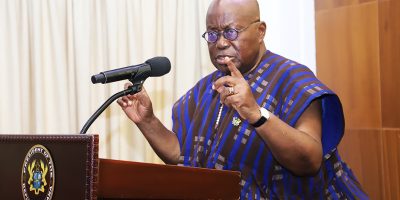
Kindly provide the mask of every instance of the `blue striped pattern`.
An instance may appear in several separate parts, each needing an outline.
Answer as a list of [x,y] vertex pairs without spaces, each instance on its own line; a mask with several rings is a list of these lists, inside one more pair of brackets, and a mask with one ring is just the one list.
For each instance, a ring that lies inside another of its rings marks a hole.
[[236,170],[242,172],[241,193],[241,199],[323,199],[340,197],[368,199],[351,171],[340,158],[336,148],[343,135],[344,129],[344,120],[340,100],[335,94],[319,81],[307,67],[268,51],[259,66],[245,76],[250,86],[257,103],[265,107],[289,125],[294,126],[301,115],[310,103],[317,98],[321,99],[322,107],[322,139],[324,162],[319,173],[312,177],[297,177],[277,163],[266,144],[257,134],[252,126],[243,119],[239,126],[232,125],[232,119],[236,117],[240,118],[237,112],[231,108],[224,106],[219,124],[215,131],[214,127],[220,105],[219,95],[211,88],[213,82],[223,75],[221,72],[217,71],[200,80],[197,84],[176,102],[173,109],[173,130],[177,135],[181,148],[180,165],[221,169]]

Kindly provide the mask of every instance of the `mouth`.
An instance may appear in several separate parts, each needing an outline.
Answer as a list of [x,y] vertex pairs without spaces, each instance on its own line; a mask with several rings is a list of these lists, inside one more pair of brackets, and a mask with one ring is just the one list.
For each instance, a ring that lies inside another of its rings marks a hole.
[[233,59],[231,58],[235,58],[233,56],[225,55],[217,55],[215,58],[216,62],[221,65],[226,65],[226,63],[225,58],[227,57]]

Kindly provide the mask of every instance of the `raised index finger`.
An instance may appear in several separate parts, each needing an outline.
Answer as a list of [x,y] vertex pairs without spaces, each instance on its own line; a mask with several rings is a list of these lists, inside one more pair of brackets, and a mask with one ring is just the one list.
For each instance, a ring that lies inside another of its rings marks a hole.
[[243,77],[241,73],[236,67],[232,61],[231,58],[225,57],[225,60],[228,68],[231,73],[231,76],[240,78],[244,78]]

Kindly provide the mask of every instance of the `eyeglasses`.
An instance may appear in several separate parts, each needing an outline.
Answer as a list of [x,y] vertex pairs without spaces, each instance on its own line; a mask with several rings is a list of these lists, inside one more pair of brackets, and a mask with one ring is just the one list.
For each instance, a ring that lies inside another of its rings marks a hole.
[[228,41],[233,41],[237,39],[239,35],[239,33],[244,31],[252,25],[252,24],[260,22],[259,20],[253,22],[246,27],[239,30],[238,30],[234,28],[226,28],[225,30],[221,31],[212,31],[214,30],[207,31],[203,34],[202,35],[202,36],[206,41],[210,43],[214,43],[218,41],[220,34],[221,36],[221,32],[225,39],[230,40]]

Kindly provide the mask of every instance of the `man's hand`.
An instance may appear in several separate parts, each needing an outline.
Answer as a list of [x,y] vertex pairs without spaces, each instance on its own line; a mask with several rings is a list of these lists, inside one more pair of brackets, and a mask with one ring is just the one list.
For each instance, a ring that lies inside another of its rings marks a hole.
[[[139,124],[143,122],[148,122],[152,120],[155,116],[154,115],[151,101],[144,87],[143,87],[141,91],[133,95],[128,95],[121,98],[116,102],[121,106],[121,107],[126,114],[134,123]],[[124,88],[126,89],[133,84],[127,83],[126,83]]]
[[[167,129],[159,120],[154,114],[151,101],[144,87],[143,86],[142,91],[133,95],[128,95],[121,98],[117,101],[118,103],[126,114],[138,127],[154,150],[157,154],[165,163],[170,164],[177,164],[179,160],[180,152],[180,148],[179,144],[178,139],[175,134]],[[127,89],[131,84],[126,82],[125,89]]]
[[259,106],[254,98],[250,87],[247,82],[231,60],[230,58],[225,58],[225,62],[230,72],[231,72],[231,76],[225,76],[218,79],[213,85],[213,89],[217,91],[220,95],[221,102],[226,105],[235,109],[239,114],[243,118],[247,120],[251,123],[255,123],[260,117]]

